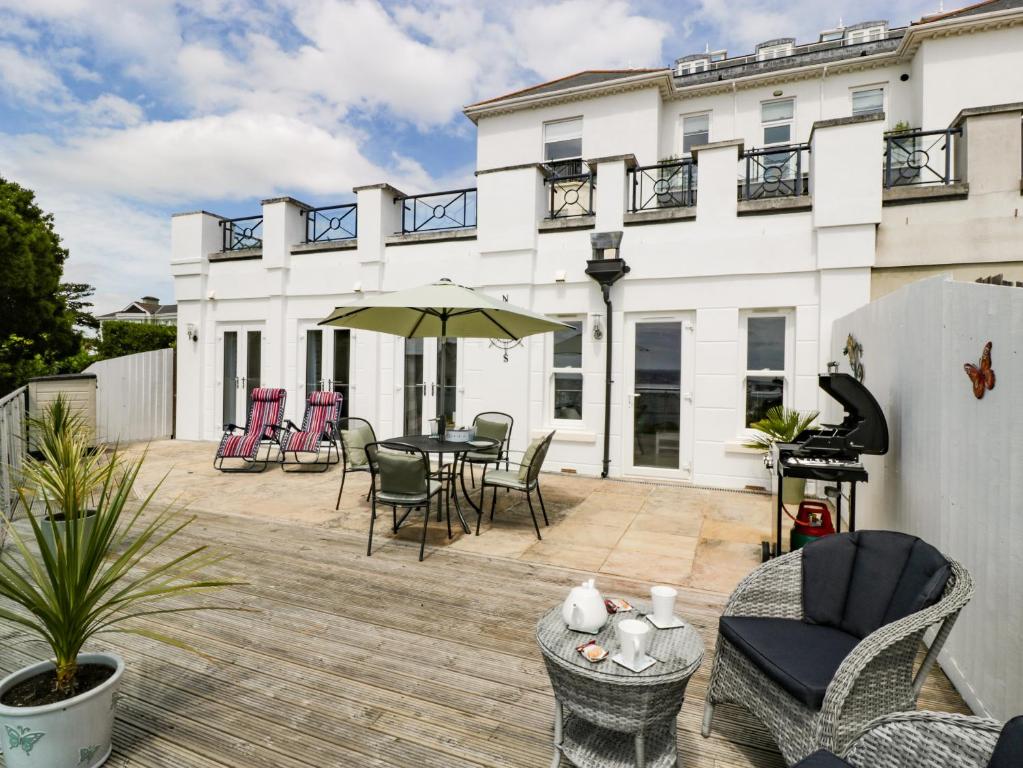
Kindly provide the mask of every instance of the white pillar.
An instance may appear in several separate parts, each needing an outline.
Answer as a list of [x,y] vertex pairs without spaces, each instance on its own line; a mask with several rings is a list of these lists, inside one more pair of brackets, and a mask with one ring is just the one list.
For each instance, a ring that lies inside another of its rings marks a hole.
[[628,204],[628,171],[637,166],[635,155],[628,154],[592,159],[586,161],[591,173],[596,174],[596,183],[594,207],[595,219],[595,232],[623,230],[624,217]]
[[710,223],[727,225],[737,218],[737,175],[738,163],[743,151],[743,141],[736,139],[692,147],[692,155],[698,171],[697,184],[697,222],[705,224]]

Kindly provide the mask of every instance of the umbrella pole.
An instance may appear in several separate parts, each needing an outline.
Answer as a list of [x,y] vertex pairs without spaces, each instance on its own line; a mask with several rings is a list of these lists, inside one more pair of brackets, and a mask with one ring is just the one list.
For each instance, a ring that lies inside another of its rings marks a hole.
[[446,323],[447,319],[446,315],[442,315],[441,322],[441,334],[438,340],[439,346],[439,361],[438,366],[439,388],[441,407],[440,417],[444,420],[442,427],[442,434],[446,432],[447,427],[446,412],[446,393],[444,388],[446,383]]

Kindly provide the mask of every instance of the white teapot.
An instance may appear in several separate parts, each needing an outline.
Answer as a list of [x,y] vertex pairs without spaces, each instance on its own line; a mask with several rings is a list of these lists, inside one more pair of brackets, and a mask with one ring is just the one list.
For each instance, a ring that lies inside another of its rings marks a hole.
[[595,580],[591,579],[579,586],[572,589],[565,601],[562,608],[562,617],[570,630],[594,634],[600,631],[609,618],[603,598],[594,585]]

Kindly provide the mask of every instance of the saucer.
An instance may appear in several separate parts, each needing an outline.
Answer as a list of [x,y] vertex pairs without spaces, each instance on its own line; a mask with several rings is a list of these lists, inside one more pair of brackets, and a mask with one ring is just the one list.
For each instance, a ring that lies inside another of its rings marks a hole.
[[685,626],[685,622],[676,616],[673,616],[669,623],[663,624],[658,621],[653,614],[647,614],[646,617],[657,629],[663,629],[680,628]]
[[612,656],[612,661],[625,668],[637,673],[645,670],[654,664],[657,660],[647,655],[644,660],[636,667],[628,665],[624,660],[621,654],[619,653]]

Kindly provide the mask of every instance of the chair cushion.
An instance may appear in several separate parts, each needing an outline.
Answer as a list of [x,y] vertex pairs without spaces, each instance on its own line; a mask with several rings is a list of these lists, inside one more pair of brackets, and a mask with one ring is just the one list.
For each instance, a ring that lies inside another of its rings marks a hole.
[[950,564],[939,551],[919,538],[898,532],[866,530],[823,537],[806,545],[802,557],[802,586],[804,617],[807,622],[836,628],[860,638],[865,637],[880,627],[930,606],[940,599],[951,572]]
[[525,483],[528,478],[529,465],[532,461],[535,454],[544,438],[537,438],[530,443],[524,454],[519,468],[517,474],[520,483]]
[[520,479],[520,470],[497,470],[488,470],[485,476],[486,485],[496,485],[521,490],[526,490],[526,482]]
[[365,467],[368,463],[365,446],[375,441],[372,431],[368,425],[358,424],[341,431],[341,437],[348,454],[348,459],[350,467]]
[[249,458],[254,456],[258,450],[258,446],[260,441],[260,435],[257,433],[248,433],[246,434],[234,434],[226,436],[223,440],[219,455],[226,458]]
[[402,493],[378,491],[375,495],[378,502],[386,504],[403,505],[422,503],[440,491],[442,487],[442,484],[439,480],[429,479],[429,492],[425,493],[421,491],[416,493]]
[[843,660],[859,642],[859,638],[832,627],[809,624],[799,620],[768,617],[746,617],[722,616],[719,623],[721,634],[766,675],[810,709],[820,710],[827,688]]
[[483,418],[477,418],[475,424],[475,433],[477,438],[486,439],[493,439],[499,443],[491,448],[478,450],[474,453],[496,455],[500,448],[500,444],[504,441],[507,435],[508,424],[502,422],[494,421]]
[[1018,768],[1023,765],[1023,716],[1017,716],[1006,723],[1001,733],[993,754],[987,768]]
[[470,451],[465,454],[464,455],[465,460],[471,463],[494,463],[498,461],[497,453],[498,449],[496,445],[491,452],[479,451]]
[[795,765],[791,768],[854,768],[849,763],[830,752],[825,750],[820,750],[811,754]]
[[427,481],[429,469],[420,455],[399,453],[391,451],[380,451],[377,455],[377,460],[379,475],[379,493],[384,494],[411,495],[421,497],[427,493]]

